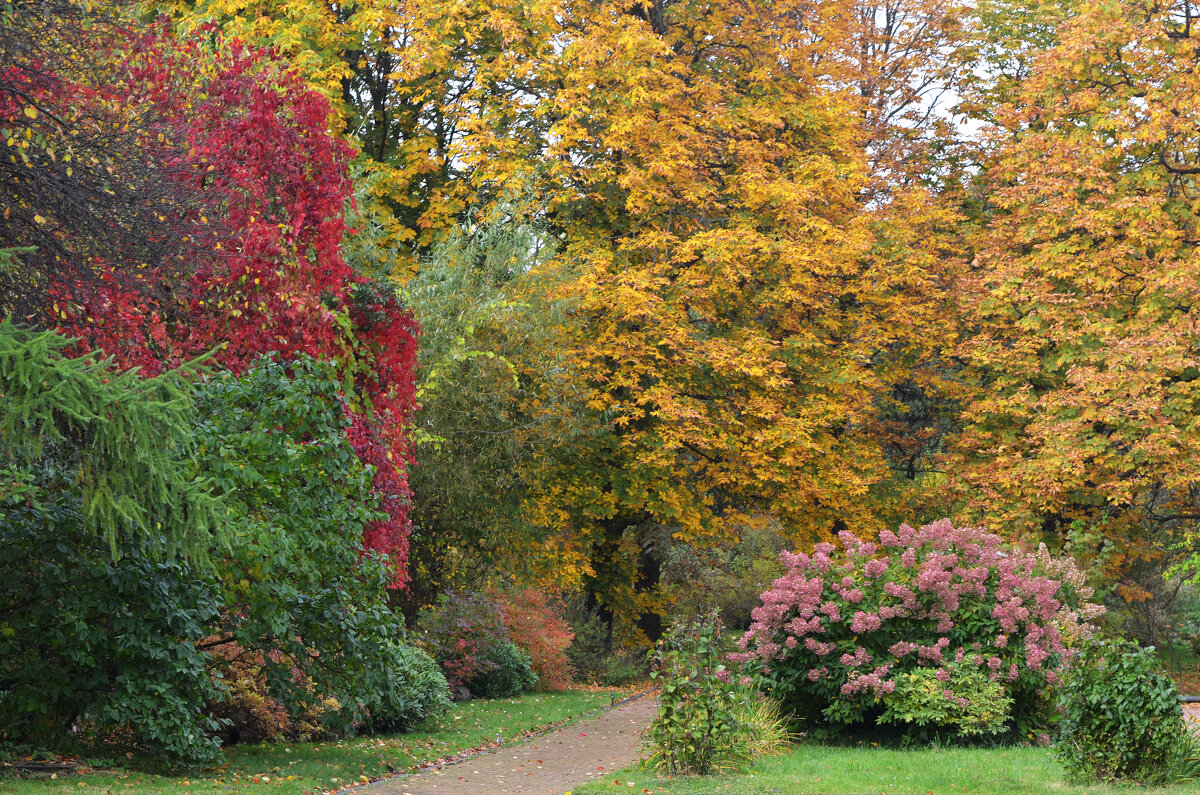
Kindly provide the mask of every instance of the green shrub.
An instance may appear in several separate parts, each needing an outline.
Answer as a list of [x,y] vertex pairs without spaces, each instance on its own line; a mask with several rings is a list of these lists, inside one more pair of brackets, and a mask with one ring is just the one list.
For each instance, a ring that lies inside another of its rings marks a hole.
[[1127,780],[1144,784],[1160,784],[1193,778],[1200,772],[1200,747],[1184,723],[1175,685],[1163,672],[1152,648],[1145,649],[1130,641],[1094,642],[1086,646],[1068,671],[1058,701],[1063,714],[1057,754],[1072,779],[1086,782]]
[[911,724],[949,729],[954,733],[965,736],[1000,733],[1005,729],[1012,703],[1001,683],[989,678],[980,667],[978,655],[965,657],[961,662],[950,663],[939,669],[917,668],[895,676],[895,689],[886,700],[886,708],[878,719],[879,723]]
[[371,712],[392,713],[400,723],[441,702],[427,694],[397,707],[392,639],[403,637],[403,624],[385,602],[393,571],[385,557],[363,551],[364,530],[383,516],[372,488],[373,471],[354,451],[337,367],[302,356],[289,364],[265,357],[242,374],[218,373],[193,386],[179,370],[150,379],[115,371],[94,355],[70,360],[61,354],[68,341],[50,334],[27,334],[0,322],[0,463],[0,741],[66,747],[86,741],[171,764],[209,763],[216,758],[222,728],[254,739],[348,733]]
[[721,625],[715,613],[674,625],[657,644],[653,657],[656,668],[650,676],[660,684],[659,713],[648,730],[649,762],[672,774],[705,774],[744,766],[757,754],[773,751],[786,744],[787,734],[776,704],[759,698],[747,685],[733,682],[722,662],[726,651],[722,648]]
[[476,678],[468,681],[467,685],[475,695],[487,698],[508,698],[531,690],[537,685],[537,677],[532,668],[531,658],[526,652],[510,642],[504,642],[487,649],[484,656],[490,664],[487,670]]
[[218,550],[223,611],[209,631],[213,643],[232,643],[255,658],[267,697],[286,708],[290,725],[307,734],[302,724],[316,718],[320,735],[347,735],[369,713],[389,684],[390,640],[403,637],[403,621],[387,606],[386,589],[394,574],[386,558],[363,550],[365,528],[383,516],[372,488],[373,469],[360,459],[346,433],[350,426],[334,364],[302,356],[289,363],[265,356],[240,375],[221,373],[204,380],[197,390],[196,405],[202,419],[195,428],[201,445],[200,468],[225,495],[227,521],[238,531],[226,550]]
[[29,743],[55,748],[79,744],[102,753],[134,751],[164,763],[209,763],[215,759],[219,743],[211,734],[220,726],[203,712],[206,703],[218,694],[206,671],[205,658],[192,639],[203,637],[219,606],[211,580],[182,560],[154,561],[136,546],[118,560],[109,560],[107,546],[80,522],[81,505],[77,495],[61,494],[32,507],[0,502],[0,681],[0,742]]
[[387,645],[391,653],[386,673],[387,685],[381,694],[379,704],[372,709],[369,717],[362,726],[363,731],[375,733],[409,731],[423,721],[448,709],[451,703],[449,686],[437,662],[425,652],[415,647],[394,640]]
[[579,681],[595,681],[598,673],[603,669],[607,658],[611,656],[610,646],[607,641],[607,632],[597,610],[588,608],[583,597],[578,595],[566,600],[564,614],[574,638],[572,643],[566,650],[566,655]]

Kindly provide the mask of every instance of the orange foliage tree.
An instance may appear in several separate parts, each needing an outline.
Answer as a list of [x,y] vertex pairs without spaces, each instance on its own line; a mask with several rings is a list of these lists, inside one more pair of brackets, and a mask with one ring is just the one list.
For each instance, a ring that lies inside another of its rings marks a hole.
[[[912,331],[927,316],[937,326],[937,303],[944,285],[942,256],[915,230],[940,224],[945,215],[921,197],[910,199],[911,219],[880,229],[881,212],[870,208],[864,143],[871,135],[856,97],[825,79],[822,68],[846,44],[834,33],[838,19],[821,17],[813,3],[615,3],[575,7],[541,84],[556,86],[542,113],[549,121],[536,171],[522,178],[538,180],[564,247],[552,266],[571,271],[581,327],[569,351],[589,408],[608,430],[577,439],[543,470],[529,507],[542,525],[558,529],[586,554],[585,573],[608,606],[626,615],[643,614],[643,627],[652,633],[654,561],[646,548],[652,529],[688,543],[717,543],[766,515],[781,518],[795,539],[811,539],[846,525],[876,526],[873,498],[891,473],[872,422],[897,373],[926,357],[929,344]],[[475,172],[481,180],[503,180],[519,161],[495,138],[491,155]]]
[[1044,51],[1007,82],[1006,101],[995,110],[995,150],[987,178],[988,226],[979,236],[976,262],[964,282],[964,309],[975,331],[959,349],[976,379],[952,467],[972,508],[1013,530],[1074,539],[1081,554],[1098,554],[1118,573],[1134,558],[1161,556],[1180,532],[1191,538],[1200,515],[1200,469],[1195,419],[1200,393],[1194,260],[1200,232],[1195,210],[1200,197],[1200,148],[1195,5],[1190,3],[1083,2],[1069,20],[1056,25]]

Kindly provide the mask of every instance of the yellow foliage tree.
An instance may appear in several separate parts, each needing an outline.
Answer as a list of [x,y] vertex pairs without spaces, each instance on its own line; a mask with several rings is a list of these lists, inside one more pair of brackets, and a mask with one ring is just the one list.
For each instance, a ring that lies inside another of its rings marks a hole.
[[[571,286],[583,322],[570,352],[590,409],[603,419],[610,432],[573,440],[544,466],[530,507],[541,523],[591,551],[593,585],[624,615],[644,614],[652,605],[653,564],[646,551],[647,528],[663,528],[688,543],[720,543],[748,522],[780,518],[795,539],[811,540],[846,526],[879,527],[881,485],[891,477],[876,423],[881,398],[938,346],[914,332],[918,325],[938,330],[946,250],[926,234],[951,217],[917,190],[883,208],[870,208],[865,141],[873,135],[857,97],[826,80],[821,67],[846,45],[812,3],[794,2],[579,3],[538,83],[555,87],[540,115],[547,119],[545,145],[533,172],[564,245],[556,265],[577,274]],[[500,182],[520,172],[521,155],[497,137],[480,140],[477,179]]]
[[960,346],[977,379],[952,467],[974,510],[1014,530],[1077,541],[1076,551],[1091,558],[1100,553],[1116,574],[1135,558],[1160,556],[1180,533],[1194,535],[1200,515],[1200,438],[1195,421],[1200,402],[1197,319],[1196,247],[1200,240],[1196,209],[1200,204],[1200,102],[1194,4],[1184,3],[1082,2],[1071,19],[1057,24],[1045,50],[1005,88],[1009,100],[996,110],[995,150],[987,182],[989,224],[978,241],[978,255],[960,293],[975,333]]

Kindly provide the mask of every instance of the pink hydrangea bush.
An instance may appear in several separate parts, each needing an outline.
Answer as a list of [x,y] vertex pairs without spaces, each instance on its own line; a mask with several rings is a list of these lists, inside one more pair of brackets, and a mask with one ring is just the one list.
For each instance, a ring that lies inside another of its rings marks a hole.
[[887,710],[898,681],[921,669],[930,669],[947,685],[931,696],[961,701],[965,694],[954,693],[950,673],[963,664],[975,665],[1011,699],[1011,714],[1003,725],[1024,735],[1043,729],[1050,717],[1052,697],[1068,654],[1061,629],[1080,627],[1079,616],[1096,614],[1080,581],[1046,576],[1044,559],[1005,547],[998,536],[979,529],[953,527],[948,518],[916,529],[906,525],[881,533],[877,543],[862,540],[849,531],[839,534],[842,550],[829,543],[818,543],[811,554],[782,552],[787,571],[764,595],[734,659],[802,722],[836,728],[876,722]]

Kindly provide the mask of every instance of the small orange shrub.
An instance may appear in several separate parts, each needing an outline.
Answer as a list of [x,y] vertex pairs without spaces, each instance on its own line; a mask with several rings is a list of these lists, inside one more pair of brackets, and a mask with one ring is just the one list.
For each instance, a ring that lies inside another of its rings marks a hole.
[[543,593],[531,588],[501,595],[497,599],[504,622],[514,644],[529,654],[534,672],[538,675],[538,689],[551,691],[564,690],[571,682],[572,669],[565,653],[573,640],[573,633],[561,613]]

